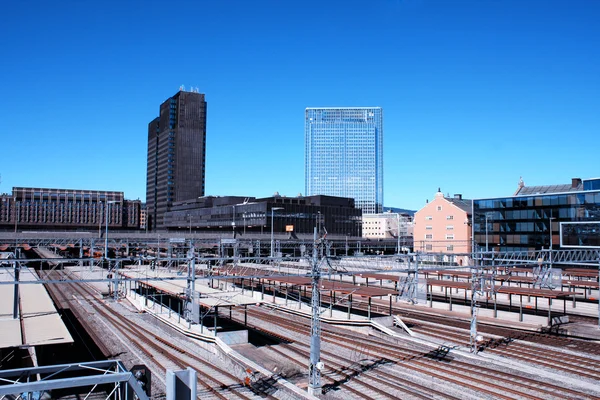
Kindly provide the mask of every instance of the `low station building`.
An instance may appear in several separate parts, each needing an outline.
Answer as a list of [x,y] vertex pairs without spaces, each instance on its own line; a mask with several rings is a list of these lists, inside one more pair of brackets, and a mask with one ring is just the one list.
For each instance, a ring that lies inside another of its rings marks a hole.
[[188,201],[174,203],[164,218],[164,226],[172,231],[232,232],[239,235],[247,233],[268,233],[272,230],[276,233],[286,232],[292,239],[296,234],[312,235],[315,227],[321,231],[333,235],[360,237],[362,233],[361,221],[362,211],[355,207],[354,199],[322,195],[287,197],[276,194],[271,197],[261,198],[234,196],[207,196]]

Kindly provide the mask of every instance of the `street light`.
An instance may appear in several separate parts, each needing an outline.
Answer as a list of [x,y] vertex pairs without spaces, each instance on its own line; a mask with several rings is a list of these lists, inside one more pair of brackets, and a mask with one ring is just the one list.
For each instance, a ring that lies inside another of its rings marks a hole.
[[271,235],[270,252],[270,256],[273,257],[274,255],[273,251],[274,243],[274,223],[273,225],[274,217],[274,211],[281,210],[283,210],[283,207],[273,207],[271,210]]
[[106,206],[105,217],[106,215],[105,221],[106,225],[105,236],[105,251],[104,258],[108,260],[108,228],[110,204],[119,202],[115,200],[111,200],[113,201],[108,201],[106,202]]
[[552,224],[552,220],[557,219],[554,217],[549,217],[549,227],[550,241],[550,245],[549,246],[551,252],[553,249],[553,239]]
[[243,216],[244,226],[243,234],[245,237],[246,229],[246,219],[247,215],[245,212],[241,215]]
[[345,255],[348,256],[348,249],[349,251],[348,244],[348,234],[346,234],[345,237]]
[[15,238],[16,236],[17,231],[19,216],[20,218],[19,202],[16,201],[16,197],[14,201],[15,205]]
[[486,253],[489,251],[488,246],[488,216],[491,220],[492,214],[488,212],[486,212],[485,215],[485,230],[486,248]]
[[232,224],[233,237],[235,238],[236,234],[235,236],[235,214],[236,210],[235,205],[231,206],[233,207],[232,217],[232,221],[231,226]]
[[396,213],[397,219],[397,254],[400,254],[400,213]]
[[189,218],[189,231],[190,237],[192,232],[191,226],[192,218],[191,214],[188,213],[187,215]]

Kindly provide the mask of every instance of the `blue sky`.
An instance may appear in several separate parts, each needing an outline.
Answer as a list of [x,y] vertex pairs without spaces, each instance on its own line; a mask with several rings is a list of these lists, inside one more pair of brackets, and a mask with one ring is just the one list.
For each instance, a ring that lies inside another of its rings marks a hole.
[[384,205],[418,210],[440,188],[445,193],[461,193],[469,199],[513,194],[521,175],[527,185],[566,183],[573,177],[600,177],[599,148],[600,138],[600,0],[502,0],[244,1],[210,0],[185,2],[131,1],[21,1],[4,3],[0,15],[1,60],[0,133],[0,192],[10,192],[13,186],[51,187],[124,191],[127,198],[145,198],[147,124],[158,114],[159,103],[177,92],[180,85],[199,87],[208,101],[206,195],[270,196],[275,191],[291,197],[304,190],[304,108],[326,106],[381,106],[384,110]]

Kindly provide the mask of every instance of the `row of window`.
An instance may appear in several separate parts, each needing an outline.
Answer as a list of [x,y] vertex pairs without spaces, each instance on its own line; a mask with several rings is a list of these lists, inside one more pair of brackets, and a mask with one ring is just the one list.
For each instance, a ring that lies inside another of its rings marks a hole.
[[563,194],[561,195],[548,195],[533,197],[526,196],[514,198],[510,198],[491,200],[475,200],[474,205],[475,209],[509,208],[527,208],[537,206],[579,205],[588,204],[596,204],[600,203],[600,192],[593,192],[591,193]]
[[[446,218],[446,220],[454,220],[453,215],[447,215]],[[425,217],[426,220],[431,220],[434,218],[430,215]]]
[[[434,250],[433,249],[433,245],[429,244],[428,243],[425,247],[425,250],[430,251]],[[454,247],[453,245],[450,245],[446,246],[446,251],[454,251]]]
[[[453,240],[454,238],[454,234],[446,234],[445,236],[446,240]],[[425,234],[425,239],[433,239],[433,234]]]

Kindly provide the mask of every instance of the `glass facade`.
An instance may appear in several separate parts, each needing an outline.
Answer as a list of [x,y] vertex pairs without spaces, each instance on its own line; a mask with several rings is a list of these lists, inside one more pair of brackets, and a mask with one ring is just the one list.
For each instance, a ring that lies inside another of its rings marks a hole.
[[600,178],[597,178],[593,179],[588,179],[583,181],[583,189],[587,191],[588,190],[600,190]]
[[[489,250],[512,251],[538,250],[542,248],[560,248],[560,222],[585,222],[600,221],[600,190],[584,190],[559,193],[517,196],[511,197],[473,200],[473,230],[475,243],[485,250],[487,241]],[[574,237],[569,241],[578,241]]]
[[571,247],[600,247],[600,222],[574,222],[576,223],[565,224],[561,224],[561,228],[562,244]]
[[382,213],[383,197],[383,112],[381,107],[360,107],[358,108],[307,108],[305,114],[305,195],[326,195],[353,198],[364,214]]

